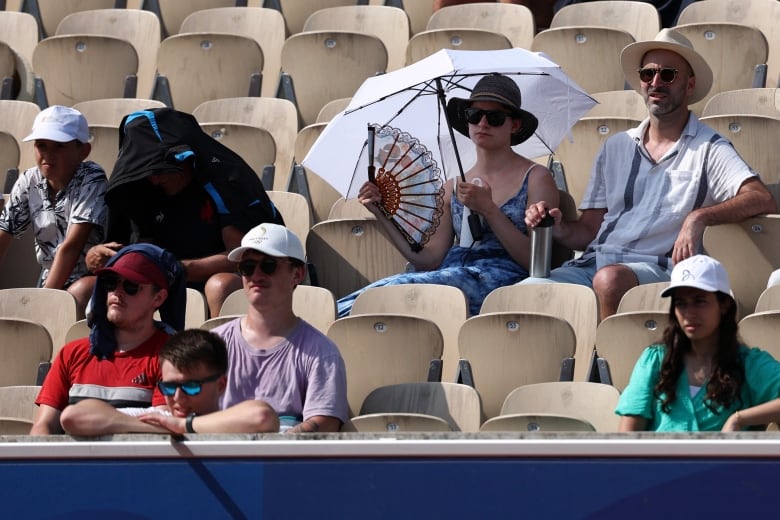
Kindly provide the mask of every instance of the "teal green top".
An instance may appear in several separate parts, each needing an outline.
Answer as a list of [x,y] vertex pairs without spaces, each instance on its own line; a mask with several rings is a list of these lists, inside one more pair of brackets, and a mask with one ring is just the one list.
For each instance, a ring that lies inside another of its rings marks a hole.
[[648,430],[661,432],[682,431],[720,431],[731,414],[738,410],[748,408],[780,397],[780,363],[768,353],[757,348],[749,348],[740,344],[739,354],[743,361],[745,372],[745,381],[741,390],[742,402],[732,403],[732,407],[724,410],[722,406],[718,406],[715,413],[705,404],[706,390],[706,381],[695,396],[691,397],[687,375],[684,369],[677,384],[676,399],[669,405],[671,413],[662,412],[661,401],[653,395],[653,389],[657,383],[666,349],[666,345],[656,344],[645,349],[635,366],[629,383],[622,393],[615,411],[618,415],[634,415],[648,419]]

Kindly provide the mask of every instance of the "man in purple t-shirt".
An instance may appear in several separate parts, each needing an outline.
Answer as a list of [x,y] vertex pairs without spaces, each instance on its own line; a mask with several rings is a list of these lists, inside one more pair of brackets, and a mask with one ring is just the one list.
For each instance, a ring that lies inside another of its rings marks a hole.
[[348,417],[345,365],[336,345],[319,331],[292,313],[293,290],[306,276],[305,257],[300,239],[283,226],[265,223],[255,227],[244,236],[240,246],[229,253],[228,259],[237,263],[249,305],[248,314],[213,330],[223,338],[228,348],[229,364],[227,385],[222,402],[222,409],[251,398],[262,400],[273,406],[283,424],[296,424],[287,431],[291,433],[322,432],[337,432]]

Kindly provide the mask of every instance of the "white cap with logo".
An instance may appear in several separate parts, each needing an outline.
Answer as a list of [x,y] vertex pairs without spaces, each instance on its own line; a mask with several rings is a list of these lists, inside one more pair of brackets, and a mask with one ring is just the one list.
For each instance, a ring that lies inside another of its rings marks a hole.
[[291,231],[285,227],[277,224],[265,223],[253,228],[245,234],[241,242],[241,246],[232,250],[227,257],[231,261],[239,262],[246,251],[257,251],[275,257],[288,257],[305,263],[305,256],[303,247],[298,237]]
[[89,143],[89,131],[86,119],[79,111],[72,108],[58,105],[53,105],[38,113],[33,122],[32,133],[23,139],[24,142],[36,140],[49,140],[63,143],[77,140],[82,143]]
[[733,297],[727,271],[719,261],[706,255],[695,255],[676,264],[671,272],[671,284],[661,292],[661,297],[671,296],[677,287],[690,287],[709,292],[721,292]]

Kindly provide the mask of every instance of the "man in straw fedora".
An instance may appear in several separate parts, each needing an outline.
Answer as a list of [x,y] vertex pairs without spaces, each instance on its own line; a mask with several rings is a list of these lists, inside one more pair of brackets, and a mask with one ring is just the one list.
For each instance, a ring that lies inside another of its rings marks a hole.
[[547,210],[555,219],[553,237],[568,247],[585,252],[582,256],[552,271],[549,279],[530,278],[520,283],[565,282],[591,286],[598,297],[601,319],[615,313],[622,295],[635,285],[669,280],[673,264],[701,252],[703,234],[706,226],[739,221],[760,214],[776,212],[776,206],[772,196],[754,171],[742,159],[728,140],[698,120],[688,107],[705,96],[712,86],[712,71],[706,62],[685,37],[671,29],[664,29],[651,41],[635,42],[621,51],[621,63],[627,82],[643,96],[648,109],[648,117],[638,127],[608,138],[597,156],[585,194],[580,205],[581,215],[578,221],[562,222],[560,210],[541,202],[529,207],[525,215],[528,228],[536,227]]

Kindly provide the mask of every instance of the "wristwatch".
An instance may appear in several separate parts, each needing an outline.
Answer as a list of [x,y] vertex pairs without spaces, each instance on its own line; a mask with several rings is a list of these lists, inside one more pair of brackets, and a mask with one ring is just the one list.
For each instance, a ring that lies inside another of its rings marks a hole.
[[192,434],[196,433],[193,427],[193,421],[197,414],[193,412],[187,416],[185,423],[186,432],[188,433],[192,433]]

